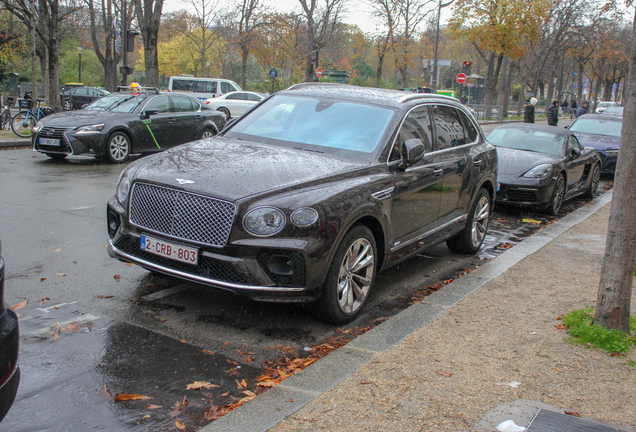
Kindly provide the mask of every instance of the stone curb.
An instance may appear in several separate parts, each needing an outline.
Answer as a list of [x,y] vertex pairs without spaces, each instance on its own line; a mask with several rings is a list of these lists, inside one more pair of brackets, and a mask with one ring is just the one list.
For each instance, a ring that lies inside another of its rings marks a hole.
[[0,140],[0,149],[10,149],[27,148],[31,148],[31,139],[27,139],[15,138],[17,139]]
[[442,289],[423,299],[421,303],[415,304],[347,344],[284,381],[276,387],[260,395],[253,400],[199,430],[202,432],[242,432],[246,430],[253,432],[267,431],[323,393],[345,381],[373,359],[376,354],[386,351],[460,301],[509,269],[523,259],[531,255],[568,230],[588,218],[612,200],[613,191],[608,191],[600,197],[560,219],[483,266],[447,285]]

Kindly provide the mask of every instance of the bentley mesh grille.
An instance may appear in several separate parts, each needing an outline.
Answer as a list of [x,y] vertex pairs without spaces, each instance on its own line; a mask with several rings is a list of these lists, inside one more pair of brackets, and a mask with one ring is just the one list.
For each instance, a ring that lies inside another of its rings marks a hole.
[[217,247],[222,247],[227,243],[237,207],[231,203],[212,198],[168,188],[141,183],[136,183],[133,187],[130,208],[130,220],[132,224],[159,233],[164,234],[177,238]]

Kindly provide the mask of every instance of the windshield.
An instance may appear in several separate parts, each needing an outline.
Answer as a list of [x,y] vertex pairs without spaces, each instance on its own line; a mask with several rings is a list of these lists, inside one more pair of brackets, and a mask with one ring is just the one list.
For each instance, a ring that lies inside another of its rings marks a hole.
[[589,133],[616,137],[620,137],[621,134],[622,122],[593,117],[585,117],[585,116],[578,119],[571,125],[569,129],[574,132]]
[[138,105],[145,99],[145,96],[139,95],[133,95],[111,94],[95,101],[92,103],[84,107],[85,110],[107,111],[125,113],[132,113]]
[[367,153],[372,153],[378,146],[393,115],[392,109],[344,101],[337,101],[313,97],[285,96],[272,97],[230,128],[225,136],[255,141],[325,152],[344,150]]
[[562,135],[542,131],[526,129],[498,128],[491,132],[487,139],[490,143],[498,147],[504,147],[514,149],[530,151],[555,155],[565,155],[564,140]]

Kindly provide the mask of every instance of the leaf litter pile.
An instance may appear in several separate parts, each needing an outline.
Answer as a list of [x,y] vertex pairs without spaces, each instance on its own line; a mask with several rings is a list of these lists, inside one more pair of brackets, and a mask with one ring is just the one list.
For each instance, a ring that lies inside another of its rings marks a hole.
[[[203,418],[209,421],[213,421],[234,410],[251,400],[268,389],[276,386],[289,377],[306,368],[318,360],[370,330],[372,326],[366,326],[343,330],[335,328],[337,335],[329,337],[326,342],[311,348],[305,348],[303,352],[297,348],[286,346],[269,346],[270,349],[283,351],[283,357],[275,361],[266,360],[263,362],[265,373],[257,377],[255,383],[251,385],[244,379],[235,381],[237,390],[243,397],[235,397],[226,392],[219,396],[231,397],[232,401],[226,405],[218,406],[211,403],[205,407]],[[104,398],[119,403],[151,399],[153,396],[129,393],[122,393],[116,396],[104,385],[101,393]],[[182,400],[178,401],[172,406],[164,408],[170,410],[169,415],[175,419],[175,427],[180,430],[185,430],[188,426],[181,420],[177,419],[189,402],[186,396]],[[197,391],[204,392],[203,396],[211,398],[215,395],[211,394],[219,385],[204,381],[193,381],[185,387],[184,391]],[[227,361],[235,366],[224,372],[227,376],[238,375],[239,363],[228,359]],[[238,351],[243,361],[250,362],[255,360],[250,356],[254,353]],[[162,405],[146,404],[146,410],[157,410],[164,409]],[[151,414],[146,414],[141,418],[145,420],[150,419]],[[214,353],[207,350],[202,350],[206,353]]]

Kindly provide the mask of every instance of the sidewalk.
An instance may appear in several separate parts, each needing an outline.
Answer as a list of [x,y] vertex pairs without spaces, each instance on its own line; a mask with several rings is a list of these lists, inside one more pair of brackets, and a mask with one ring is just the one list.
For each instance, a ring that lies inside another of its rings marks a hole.
[[[527,427],[538,408],[546,408],[557,413],[576,412],[586,419],[613,425],[627,431],[636,431],[636,403],[633,398],[636,385],[636,367],[628,364],[635,356],[620,357],[563,342],[567,331],[557,329],[557,318],[570,311],[595,304],[610,208],[611,191],[568,215],[476,270],[416,304],[234,411],[204,427],[200,431],[317,431],[496,431],[496,426],[506,420],[514,420],[517,425]],[[582,421],[568,415],[567,421]],[[520,382],[516,388],[506,384]]]

